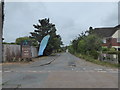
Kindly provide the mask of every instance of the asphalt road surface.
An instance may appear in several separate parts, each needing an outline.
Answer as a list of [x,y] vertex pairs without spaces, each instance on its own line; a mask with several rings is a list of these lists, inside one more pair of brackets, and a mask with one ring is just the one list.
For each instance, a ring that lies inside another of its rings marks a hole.
[[74,56],[69,53],[61,53],[54,56],[44,57],[35,59],[34,62],[33,62],[26,64],[5,64],[3,65],[2,82],[2,88],[118,88],[118,69],[114,68],[102,67],[104,66],[97,65],[78,58]]

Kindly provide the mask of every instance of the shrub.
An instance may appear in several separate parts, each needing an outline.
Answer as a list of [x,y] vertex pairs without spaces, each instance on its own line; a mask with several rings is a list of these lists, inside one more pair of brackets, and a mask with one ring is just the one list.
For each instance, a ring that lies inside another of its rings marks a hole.
[[94,59],[98,59],[98,57],[99,53],[96,51],[91,51],[90,54]]
[[107,51],[110,50],[106,47],[102,47],[102,51]]
[[110,48],[109,51],[116,51],[116,49],[114,48]]

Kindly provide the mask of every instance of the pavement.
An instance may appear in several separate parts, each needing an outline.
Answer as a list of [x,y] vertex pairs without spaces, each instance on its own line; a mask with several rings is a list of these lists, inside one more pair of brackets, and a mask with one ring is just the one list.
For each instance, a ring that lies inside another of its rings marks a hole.
[[34,59],[34,62],[23,64],[3,64],[2,67],[2,88],[118,88],[118,69],[116,68],[105,67],[100,65],[97,65],[79,58],[75,57],[76,56],[69,54],[71,53],[60,53],[54,56],[42,57]]

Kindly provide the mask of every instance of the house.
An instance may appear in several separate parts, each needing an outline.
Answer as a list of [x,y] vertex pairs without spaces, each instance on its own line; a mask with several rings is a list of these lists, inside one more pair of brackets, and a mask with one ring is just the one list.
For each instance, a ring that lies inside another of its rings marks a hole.
[[93,32],[97,34],[98,35],[103,38],[103,46],[110,48],[112,47],[115,48],[115,49],[120,51],[120,25],[114,27],[110,27],[106,28],[107,27],[103,28],[97,28],[93,29]]

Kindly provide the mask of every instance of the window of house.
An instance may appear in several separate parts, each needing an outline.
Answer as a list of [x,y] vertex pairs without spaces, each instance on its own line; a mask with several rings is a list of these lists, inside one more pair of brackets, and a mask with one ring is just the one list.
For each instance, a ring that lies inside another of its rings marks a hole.
[[106,43],[106,39],[103,39],[103,43]]
[[120,42],[120,38],[117,38],[117,42]]

